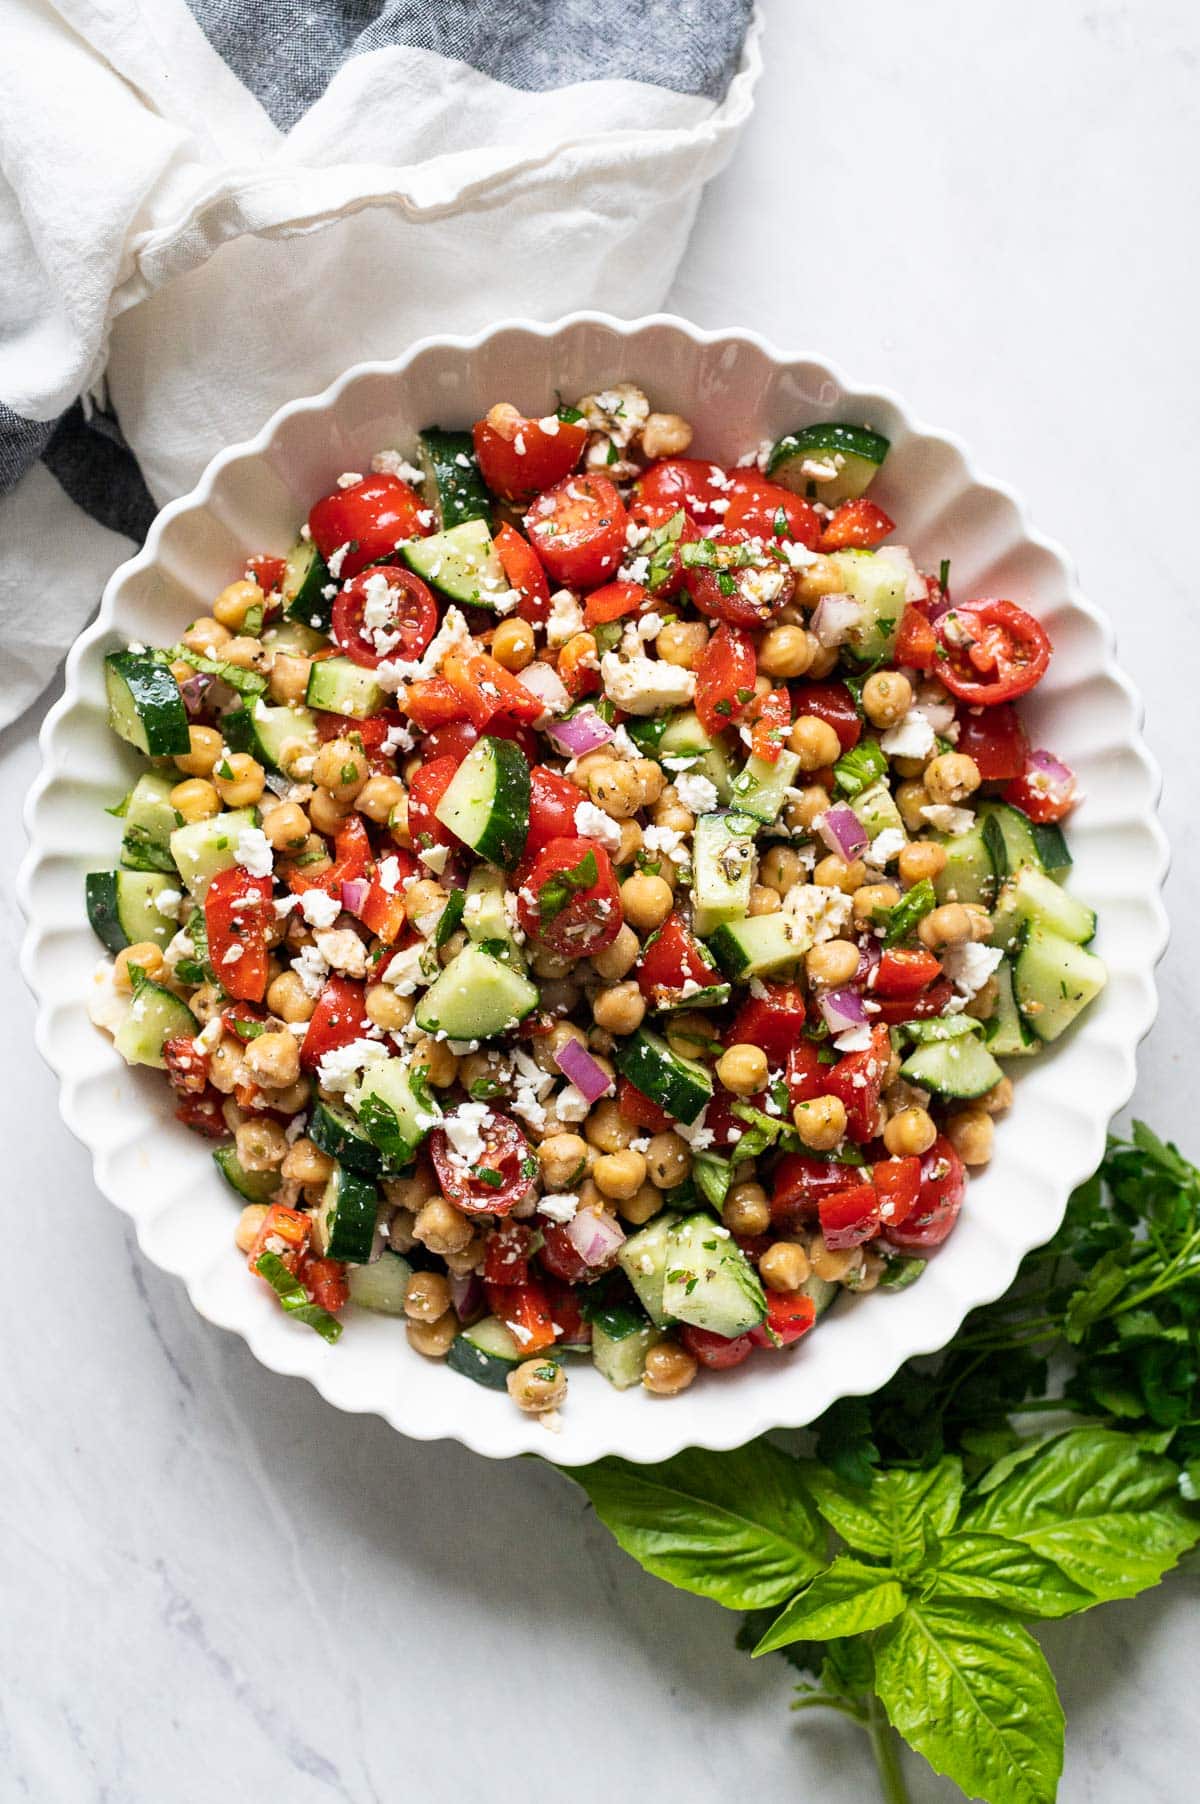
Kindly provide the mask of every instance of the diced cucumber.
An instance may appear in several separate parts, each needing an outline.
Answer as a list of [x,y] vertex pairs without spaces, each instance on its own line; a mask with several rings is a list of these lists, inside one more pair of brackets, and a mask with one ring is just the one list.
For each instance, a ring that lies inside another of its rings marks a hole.
[[214,817],[178,828],[171,836],[170,845],[171,855],[187,889],[198,902],[203,900],[210,882],[217,872],[232,867],[236,861],[236,848],[240,832],[258,824],[257,809],[247,808],[221,813]]
[[539,1006],[539,988],[520,972],[474,943],[466,945],[447,965],[419,1001],[414,1018],[420,1030],[433,1034],[443,1032],[454,1041],[485,1040],[510,1030]]
[[675,1214],[663,1213],[656,1217],[645,1227],[625,1240],[618,1254],[618,1261],[652,1323],[661,1329],[668,1320],[663,1307],[663,1296],[671,1230],[681,1217]]
[[447,1357],[447,1364],[450,1369],[490,1389],[505,1390],[508,1373],[521,1363],[525,1356],[507,1326],[496,1317],[486,1317],[479,1322],[462,1330],[451,1344]]
[[313,712],[305,706],[270,706],[259,699],[247,707],[227,713],[222,724],[226,743],[232,750],[249,752],[270,769],[279,770],[285,768],[284,751],[290,746],[292,753],[299,746],[303,752],[315,754],[321,742]]
[[787,791],[793,784],[799,768],[799,755],[789,750],[782,750],[773,764],[752,755],[733,783],[733,801],[737,810],[768,826],[774,823],[783,805]]
[[628,1389],[640,1383],[644,1371],[647,1352],[664,1338],[664,1330],[645,1319],[640,1312],[631,1308],[615,1307],[596,1316],[592,1323],[592,1357],[597,1370],[618,1390]]
[[379,1149],[370,1138],[362,1124],[351,1112],[325,1100],[318,1100],[314,1107],[307,1131],[316,1146],[346,1169],[368,1178],[380,1176],[385,1163]]
[[480,739],[460,765],[435,808],[436,816],[457,838],[489,862],[511,869],[520,860],[528,830],[530,797],[530,770],[522,750],[511,740],[487,737]]
[[709,1071],[699,1063],[676,1054],[661,1037],[643,1026],[629,1038],[619,1043],[613,1058],[618,1070],[635,1086],[676,1120],[689,1124],[696,1120],[712,1097],[713,1085]]
[[1061,828],[1057,823],[1046,823],[1030,822],[1035,846],[1043,871],[1059,882],[1072,866],[1073,860]]
[[849,803],[850,808],[872,840],[885,832],[898,831],[908,837],[902,818],[891,791],[884,781],[869,786]]
[[315,545],[309,540],[300,540],[286,558],[286,570],[282,586],[284,610],[288,619],[325,634],[329,632],[332,616],[332,605],[337,586]]
[[268,1203],[278,1190],[281,1180],[280,1172],[276,1169],[261,1171],[249,1171],[240,1163],[233,1145],[224,1145],[214,1150],[213,1157],[216,1166],[233,1190],[246,1201],[253,1203]]
[[190,745],[188,718],[177,682],[160,654],[126,651],[109,653],[104,662],[109,725],[118,736],[149,756],[170,756],[187,755]]
[[437,508],[439,528],[443,531],[473,519],[490,520],[493,505],[476,460],[472,433],[465,431],[445,431],[436,426],[425,429],[418,437],[418,459],[426,477],[425,496]]
[[1014,987],[1019,1013],[1040,1041],[1057,1040],[1079,1013],[1100,993],[1108,978],[1103,962],[1081,946],[1039,925],[1030,926],[1015,962]]
[[1028,867],[1020,871],[1010,885],[1004,886],[1020,920],[1036,924],[1075,943],[1085,944],[1095,937],[1096,915],[1091,909],[1070,895],[1049,877],[1038,870]]
[[1036,1050],[1038,1042],[1025,1024],[1017,1007],[1014,990],[1012,960],[1005,958],[994,973],[998,987],[997,1002],[991,1017],[985,1024],[985,1040],[993,1055],[999,1058],[1028,1055]]
[[706,945],[726,975],[733,979],[774,972],[794,963],[808,951],[813,943],[811,929],[802,917],[784,909],[774,914],[750,917],[741,921],[723,923],[710,937]]
[[986,801],[978,809],[977,821],[981,828],[999,882],[1025,868],[1044,869],[1031,821],[1020,810],[1002,802]]
[[380,1204],[379,1193],[371,1181],[353,1172],[335,1166],[313,1218],[313,1243],[319,1254],[348,1263],[364,1265],[371,1259],[375,1246]]
[[971,1016],[961,1012],[928,1019],[909,1020],[900,1025],[898,1031],[915,1045],[935,1044],[970,1036],[977,1036],[983,1034],[983,1023]]
[[749,907],[755,859],[754,838],[759,823],[752,817],[723,811],[700,817],[695,824],[693,843],[693,926],[697,934],[705,937],[723,923],[745,917]]
[[245,698],[256,698],[264,694],[268,686],[268,679],[259,672],[198,651],[181,643],[171,649],[171,659],[187,662],[199,673],[214,677]]
[[937,841],[946,852],[946,864],[933,881],[939,903],[957,902],[990,908],[994,903],[997,891],[997,881],[993,859],[981,823],[977,822],[967,833],[956,836],[939,836]]
[[480,863],[472,869],[467,881],[462,918],[462,924],[472,942],[485,946],[492,954],[520,971],[525,971],[525,958],[515,938],[505,903],[506,886],[503,874],[497,868]]
[[859,658],[868,661],[890,653],[907,597],[921,581],[908,551],[899,546],[883,546],[876,550],[844,550],[831,554],[829,561],[840,574],[846,592],[861,605],[861,619],[848,633],[847,646]]
[[995,1059],[975,1033],[970,1033],[951,1038],[919,1045],[901,1065],[901,1074],[908,1081],[945,1097],[968,1099],[983,1095],[1000,1081],[1003,1074]]
[[801,496],[815,495],[828,505],[863,495],[888,453],[889,440],[866,428],[829,422],[816,424],[787,435],[774,446],[767,463],[767,473],[773,481]]
[[[693,710],[682,710],[671,715],[645,720],[629,720],[626,729],[646,754],[663,761],[687,758],[696,760],[688,767],[689,773],[707,777],[717,789],[719,803],[728,804],[732,797],[732,787],[735,775],[725,739],[709,735]],[[672,780],[680,772],[669,770]]]
[[154,900],[165,891],[177,891],[177,880],[155,872],[118,870],[88,873],[86,880],[86,905],[90,924],[104,945],[115,954],[130,944],[150,942],[164,948],[177,930],[176,920],[159,913]]
[[377,1259],[367,1264],[353,1265],[347,1273],[347,1282],[351,1303],[377,1313],[398,1317],[405,1315],[404,1303],[413,1268],[408,1259],[386,1247]]
[[128,1015],[114,1037],[114,1046],[128,1064],[165,1069],[164,1046],[168,1040],[182,1036],[194,1037],[199,1030],[199,1024],[187,1006],[168,989],[144,979],[136,983]]
[[176,873],[169,842],[174,829],[182,824],[182,817],[169,798],[176,778],[152,770],[143,774],[124,800],[118,812],[124,823],[121,853],[121,864],[131,870]]
[[799,1288],[801,1292],[809,1297],[815,1305],[817,1318],[823,1315],[837,1298],[840,1288],[838,1284],[821,1278],[811,1271]]
[[370,669],[365,668],[344,657],[316,661],[311,665],[306,692],[306,701],[309,708],[341,714],[359,720],[365,719],[377,713],[385,706],[386,696]]
[[759,1278],[729,1233],[709,1214],[695,1214],[678,1220],[669,1233],[662,1307],[665,1315],[730,1339],[744,1333],[766,1317],[766,1300]]
[[295,620],[285,619],[267,629],[263,635],[263,645],[283,655],[301,658],[311,657],[316,651],[329,647],[328,636]]
[[486,519],[472,518],[439,533],[406,541],[401,549],[406,564],[420,577],[443,595],[456,602],[494,609],[498,601],[509,594],[509,586]]
[[419,1079],[415,1084],[409,1068],[400,1058],[379,1062],[367,1069],[361,1083],[349,1099],[370,1138],[393,1166],[402,1166],[409,1161],[428,1133],[441,1119],[440,1109]]

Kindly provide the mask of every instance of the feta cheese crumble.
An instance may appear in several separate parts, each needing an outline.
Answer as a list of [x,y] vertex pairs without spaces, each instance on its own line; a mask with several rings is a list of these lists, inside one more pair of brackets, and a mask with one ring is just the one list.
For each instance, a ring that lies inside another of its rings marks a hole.
[[615,852],[620,846],[622,835],[620,824],[589,800],[585,799],[576,806],[574,817],[575,831],[579,836],[596,840],[608,850]]
[[251,875],[259,878],[271,876],[274,866],[274,852],[261,828],[249,827],[240,829],[235,848],[235,861]]

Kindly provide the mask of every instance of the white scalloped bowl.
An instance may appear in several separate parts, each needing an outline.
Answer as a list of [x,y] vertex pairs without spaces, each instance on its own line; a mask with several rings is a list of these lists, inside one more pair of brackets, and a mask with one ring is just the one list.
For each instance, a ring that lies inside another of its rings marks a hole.
[[[615,1453],[640,1462],[661,1459],[688,1445],[731,1448],[772,1427],[805,1425],[840,1396],[872,1392],[908,1357],[944,1346],[968,1310],[1005,1290],[1022,1256],[1056,1230],[1072,1187],[1098,1163],[1108,1122],[1133,1091],[1136,1047],[1156,1012],[1153,972],[1168,931],[1160,896],[1168,849],[1155,812],[1160,779],[1140,736],[1140,702],[1115,663],[1110,626],[1078,593],[1066,556],[1031,530],[1010,493],[977,477],[955,440],[915,424],[894,395],[857,388],[815,358],[782,356],[748,332],[704,332],[669,316],[630,322],[582,314],[551,325],[507,323],[471,339],[426,339],[397,361],[354,368],[322,395],[284,406],[253,441],[221,452],[192,493],[162,510],[142,551],[111,578],[98,617],[68,657],[65,693],[43,726],[44,768],[28,800],[29,851],[20,889],[29,924],[23,967],[39,1002],[37,1045],[60,1078],[65,1123],[92,1151],[98,1188],[133,1219],[144,1253],[185,1282],[195,1307],[207,1320],[240,1333],[269,1369],[308,1378],[335,1407],[377,1414],[416,1439],[453,1438],[492,1458],[535,1452],[571,1464]],[[104,809],[123,793],[140,762],[106,730],[101,660],[124,640],[171,641],[256,550],[285,551],[310,504],[344,469],[364,469],[380,446],[408,443],[425,423],[468,424],[499,398],[515,398],[529,413],[624,377],[642,382],[658,407],[678,410],[694,423],[696,447],[723,462],[802,423],[831,417],[871,423],[893,444],[874,491],[923,565],[951,557],[956,594],[1007,594],[1040,616],[1056,646],[1051,670],[1024,711],[1037,743],[1049,744],[1078,771],[1085,798],[1070,822],[1074,891],[1100,911],[1099,949],[1111,973],[1105,994],[1063,1041],[1019,1070],[1015,1108],[999,1125],[994,1162],[972,1181],[958,1227],[917,1285],[897,1295],[846,1296],[795,1353],[702,1378],[676,1401],[614,1391],[589,1365],[572,1369],[570,1395],[556,1438],[507,1401],[410,1352],[399,1323],[357,1312],[335,1348],[282,1314],[233,1248],[234,1209],[203,1143],[176,1123],[161,1075],[127,1069],[87,1016],[86,999],[99,952],[85,919],[83,873],[115,861],[118,830]]]

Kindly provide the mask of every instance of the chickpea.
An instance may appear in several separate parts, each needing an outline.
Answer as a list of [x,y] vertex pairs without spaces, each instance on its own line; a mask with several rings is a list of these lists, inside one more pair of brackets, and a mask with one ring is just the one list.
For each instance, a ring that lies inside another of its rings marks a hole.
[[804,881],[804,865],[798,853],[790,846],[777,844],[771,846],[762,857],[760,868],[760,876],[762,884],[775,890],[782,898],[797,884]]
[[930,804],[931,798],[923,782],[913,780],[900,783],[895,790],[894,798],[904,825],[909,832],[917,833],[929,826],[921,810]]
[[769,1063],[766,1053],[758,1046],[748,1043],[736,1043],[727,1049],[719,1059],[716,1068],[717,1077],[726,1089],[741,1097],[753,1095],[765,1087],[769,1071]]
[[809,635],[813,642],[813,656],[807,674],[808,679],[812,681],[823,680],[835,671],[838,664],[839,652],[837,647],[824,645],[815,639],[815,635]]
[[237,631],[244,625],[247,615],[256,607],[261,607],[265,600],[264,593],[256,581],[244,579],[232,583],[222,590],[213,603],[213,616],[222,626]]
[[645,1358],[642,1382],[643,1388],[654,1395],[667,1397],[679,1394],[693,1382],[698,1369],[698,1361],[675,1341],[665,1340],[649,1348]]
[[413,1227],[414,1238],[431,1252],[442,1255],[463,1250],[473,1233],[470,1220],[442,1197],[436,1196],[423,1204],[416,1215]]
[[248,1255],[256,1242],[268,1212],[268,1204],[252,1204],[245,1205],[241,1211],[235,1231],[235,1243],[239,1251]]
[[226,753],[214,768],[213,783],[223,803],[230,808],[244,808],[257,803],[263,795],[265,784],[265,772],[263,766],[247,753]]
[[708,642],[709,630],[702,622],[668,621],[661,629],[655,640],[658,657],[663,661],[679,668],[695,669]]
[[754,1180],[733,1184],[727,1194],[722,1210],[722,1221],[732,1234],[747,1236],[757,1236],[768,1231],[771,1220],[770,1205],[765,1188]]
[[848,862],[836,854],[831,853],[819,861],[813,872],[813,883],[820,886],[836,888],[847,894],[852,894],[864,885],[866,878],[866,867],[862,860],[857,858]]
[[811,948],[805,959],[806,972],[810,982],[833,987],[847,983],[855,976],[860,960],[859,948],[850,941],[836,939],[823,942]]
[[974,903],[963,904],[966,910],[970,927],[970,939],[975,942],[983,942],[990,939],[994,930],[992,920],[986,909]]
[[309,835],[310,823],[302,808],[294,803],[282,802],[263,817],[263,831],[270,845],[276,850],[283,852],[296,852],[303,847]]
[[521,429],[525,422],[519,410],[510,403],[503,402],[492,405],[487,415],[487,423],[495,432],[511,443]]
[[474,1234],[462,1248],[443,1255],[447,1268],[452,1275],[465,1276],[481,1268],[486,1254],[485,1244],[482,1236]]
[[960,802],[977,790],[981,782],[980,770],[972,757],[965,753],[949,752],[935,757],[925,767],[923,781],[932,802],[936,804],[951,804]]
[[918,937],[925,948],[934,952],[943,947],[964,944],[972,938],[972,923],[966,907],[955,902],[936,907],[918,923]]
[[810,1267],[809,1259],[803,1248],[792,1242],[780,1241],[772,1244],[762,1255],[759,1262],[759,1274],[763,1282],[769,1289],[780,1292],[793,1292],[809,1277]]
[[533,1054],[538,1067],[550,1076],[559,1077],[561,1072],[557,1062],[557,1055],[569,1041],[573,1041],[582,1046],[586,1046],[586,1037],[581,1028],[572,1022],[564,1021],[556,1024],[549,1034],[538,1036],[534,1043]]
[[439,1196],[437,1181],[429,1163],[418,1163],[411,1175],[400,1178],[384,1178],[383,1183],[384,1194],[388,1203],[397,1209],[415,1217],[427,1203]]
[[271,655],[268,648],[264,647],[259,638],[238,636],[231,639],[221,652],[223,661],[243,669],[252,670],[262,670],[271,660]]
[[244,1062],[248,1071],[256,1082],[266,1088],[283,1089],[296,1081],[299,1075],[299,1052],[296,1037],[287,1030],[263,1033],[252,1040],[245,1047]]
[[678,413],[651,412],[647,416],[641,432],[641,447],[644,457],[651,461],[661,458],[682,455],[692,443],[693,430],[690,424]]
[[413,1005],[410,999],[401,995],[389,985],[381,983],[372,985],[367,989],[365,1000],[365,1011],[370,1021],[386,1031],[397,1031],[406,1026],[412,1017]]
[[427,1035],[417,1041],[413,1047],[412,1064],[425,1067],[428,1081],[435,1088],[446,1088],[453,1084],[457,1076],[458,1061],[445,1041],[439,1041]]
[[990,1114],[981,1108],[974,1107],[961,1110],[947,1118],[946,1135],[964,1163],[969,1166],[980,1166],[989,1163],[993,1153],[994,1123]]
[[947,853],[942,845],[927,840],[905,846],[899,854],[897,864],[899,875],[905,884],[911,885],[924,880],[932,881],[940,875],[947,863]]
[[527,667],[533,659],[536,647],[534,629],[528,622],[517,618],[511,618],[503,621],[495,630],[491,648],[492,656],[507,670],[517,672]]
[[120,950],[114,959],[113,982],[115,990],[124,993],[132,993],[133,983],[130,967],[135,967],[141,970],[149,981],[157,981],[164,971],[165,963],[162,951],[155,942],[139,942]]
[[691,832],[695,825],[695,816],[679,800],[677,791],[673,785],[666,785],[652,810],[653,824],[685,834]]
[[265,1117],[247,1119],[236,1128],[235,1139],[237,1158],[243,1169],[252,1172],[270,1171],[281,1165],[288,1151],[288,1146],[283,1129],[277,1122]]
[[590,1156],[588,1144],[577,1134],[570,1132],[560,1132],[551,1135],[539,1144],[537,1154],[543,1183],[549,1192],[556,1193],[567,1191],[580,1180],[584,1173]]
[[902,1109],[888,1120],[883,1131],[884,1145],[889,1154],[895,1157],[921,1156],[931,1148],[937,1136],[937,1128],[932,1118],[925,1109],[913,1105]]
[[299,977],[292,970],[285,970],[269,984],[266,996],[267,1007],[272,1014],[287,1023],[306,1021],[312,1018],[316,1005],[315,1000],[308,996]]
[[631,864],[643,847],[643,837],[642,830],[636,820],[628,819],[620,823],[621,840],[613,857],[614,864],[619,867]]
[[779,912],[782,907],[782,899],[778,890],[764,884],[754,883],[751,888],[748,910],[748,914],[753,917]]
[[198,987],[191,996],[189,1006],[198,1021],[205,1025],[223,1010],[225,1000],[222,992],[214,985],[206,983]]
[[189,729],[190,750],[188,754],[178,756],[174,759],[175,767],[188,776],[208,778],[220,757],[223,747],[222,735],[215,728],[191,725]]
[[341,830],[350,813],[350,804],[341,802],[326,789],[316,788],[309,801],[308,806],[313,827],[328,838],[333,838]]
[[599,749],[585,754],[574,762],[574,768],[569,774],[570,779],[576,786],[586,791],[590,775],[594,770],[607,766],[614,761],[611,753]]
[[829,1283],[847,1282],[861,1269],[864,1259],[862,1248],[858,1247],[836,1250],[827,1247],[822,1236],[817,1233],[810,1242],[808,1258],[811,1268],[817,1277]]
[[684,1181],[691,1169],[691,1151],[686,1141],[675,1131],[665,1131],[653,1136],[645,1153],[646,1166],[651,1183],[661,1190],[670,1189]]
[[867,927],[873,924],[876,911],[885,911],[896,905],[902,899],[899,889],[893,884],[883,882],[866,884],[854,893],[852,914],[855,924],[861,927]]
[[548,1413],[558,1408],[565,1399],[568,1386],[567,1375],[561,1366],[552,1360],[541,1357],[527,1360],[506,1375],[506,1386],[510,1396],[519,1409],[526,1413],[538,1415]]
[[964,1012],[973,1018],[986,1022],[992,1019],[999,1003],[1000,989],[999,983],[995,975],[990,975],[967,1004]]
[[427,919],[433,922],[445,907],[448,900],[448,891],[433,878],[420,878],[408,887],[405,893],[405,912],[408,922],[418,925]]
[[452,1311],[448,1311],[434,1323],[411,1319],[406,1324],[407,1340],[412,1349],[427,1358],[444,1358],[458,1332],[458,1321]]
[[638,787],[640,805],[644,807],[652,807],[661,797],[666,781],[662,767],[653,759],[640,759],[633,761],[631,768]]
[[323,1188],[328,1182],[335,1168],[333,1159],[318,1148],[312,1140],[306,1137],[296,1139],[283,1159],[282,1174],[286,1180],[305,1186],[319,1186]]
[[647,1161],[643,1154],[628,1148],[620,1152],[604,1154],[595,1161],[591,1174],[595,1183],[605,1197],[612,1199],[627,1199],[634,1196],[647,1179]]
[[308,682],[312,666],[312,660],[306,657],[276,651],[268,679],[269,690],[273,701],[278,704],[292,706],[303,704],[306,698]]
[[793,1112],[794,1124],[798,1135],[804,1145],[818,1151],[832,1150],[843,1139],[846,1129],[846,1109],[838,1097],[827,1094],[797,1105]]
[[593,1017],[597,1024],[614,1034],[627,1035],[636,1031],[645,1016],[646,1007],[637,982],[630,980],[600,991],[593,1000],[592,1009]]
[[802,626],[790,624],[780,624],[774,626],[764,634],[758,650],[758,668],[768,676],[786,680],[800,677],[806,673],[812,661],[811,636]]
[[220,798],[214,785],[209,781],[197,778],[187,780],[173,787],[169,795],[169,801],[187,825],[214,817],[220,812]]
[[181,638],[181,644],[193,651],[205,656],[219,657],[224,646],[229,642],[231,635],[225,626],[212,617],[201,617],[191,623]]
[[270,1100],[271,1106],[282,1113],[295,1114],[306,1108],[310,1100],[312,1086],[308,1077],[302,1076],[293,1084],[272,1093]]
[[586,788],[590,799],[613,819],[622,820],[632,817],[642,804],[642,784],[632,763],[606,759],[591,767],[587,773]]
[[825,721],[813,715],[803,715],[793,724],[788,741],[790,748],[800,759],[800,771],[811,772],[833,765],[841,754],[840,740],[834,728]]
[[975,1107],[985,1110],[989,1115],[1006,1111],[1011,1107],[1014,1099],[1014,1086],[1011,1078],[1005,1076],[990,1090],[976,1100]]
[[339,803],[348,803],[356,797],[366,782],[369,772],[364,752],[349,739],[339,737],[324,744],[316,755],[313,771],[314,782],[329,792]]
[[405,801],[406,795],[403,784],[396,778],[382,775],[369,776],[355,798],[355,810],[380,825],[389,823],[393,812],[397,806]]
[[862,691],[863,710],[873,725],[884,729],[897,724],[910,709],[913,699],[913,690],[908,678],[900,671],[878,671],[867,678]]
[[665,1201],[660,1190],[651,1182],[646,1181],[631,1198],[619,1199],[617,1203],[618,1212],[622,1219],[634,1226],[642,1226],[662,1210]]
[[448,1281],[442,1273],[426,1271],[412,1273],[404,1296],[404,1312],[411,1319],[431,1324],[440,1320],[452,1306]]
[[673,895],[670,885],[659,875],[635,871],[620,885],[620,898],[625,921],[635,929],[649,931],[660,927],[671,912],[673,905]]
[[295,781],[306,781],[311,778],[315,757],[310,745],[304,738],[289,736],[282,741],[277,758],[278,765],[285,775]]
[[843,592],[844,584],[840,570],[826,557],[819,557],[798,573],[795,590],[797,599],[813,607],[826,594]]
[[698,1011],[677,1010],[668,1014],[664,1031],[668,1046],[678,1056],[705,1062],[720,1051],[709,1017]]
[[638,1137],[638,1128],[622,1115],[615,1098],[603,1098],[592,1108],[583,1124],[583,1133],[588,1143],[602,1154],[616,1154],[629,1148],[632,1141]]

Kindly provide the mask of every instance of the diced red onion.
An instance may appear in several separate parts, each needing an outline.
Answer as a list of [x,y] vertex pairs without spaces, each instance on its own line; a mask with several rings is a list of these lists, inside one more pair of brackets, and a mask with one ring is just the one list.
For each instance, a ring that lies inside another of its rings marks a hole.
[[360,916],[371,887],[370,882],[363,877],[344,881],[341,886],[341,902],[344,909],[356,916]]
[[614,729],[592,708],[586,707],[566,719],[552,721],[545,729],[546,735],[559,751],[570,757],[581,757],[614,738]]
[[832,648],[844,644],[850,634],[861,622],[863,612],[861,604],[853,597],[842,594],[828,594],[821,599],[810,620],[811,629],[823,647]]
[[590,1267],[600,1267],[610,1264],[620,1246],[624,1243],[625,1234],[613,1216],[581,1208],[566,1225],[566,1235],[581,1259]]
[[1027,758],[1027,769],[1032,770],[1046,777],[1055,787],[1068,788],[1075,782],[1075,773],[1063,762],[1047,750],[1039,748],[1030,752]]
[[555,670],[547,663],[536,661],[518,674],[518,681],[541,702],[544,708],[551,713],[564,710],[570,705],[570,695]]
[[193,716],[199,713],[203,708],[207,694],[213,679],[204,673],[197,672],[180,683],[180,691],[187,713]]
[[555,1055],[555,1061],[563,1073],[582,1095],[589,1104],[596,1101],[610,1089],[612,1081],[595,1059],[579,1041],[570,1038]]
[[837,1034],[865,1024],[867,1018],[862,996],[853,988],[840,988],[823,991],[819,997],[819,1007],[831,1034]]
[[868,935],[859,942],[859,965],[854,977],[856,983],[867,988],[874,988],[875,973],[881,961],[882,951],[878,940],[872,935]]
[[927,606],[923,610],[931,623],[935,622],[954,605],[943,591],[938,599],[931,598]]
[[816,821],[817,831],[831,851],[850,863],[869,845],[869,835],[853,811],[847,804],[837,803],[825,811]]
[[449,1288],[452,1305],[459,1320],[464,1322],[472,1320],[480,1314],[484,1306],[484,1294],[482,1282],[477,1273],[470,1273],[464,1276],[450,1276]]

